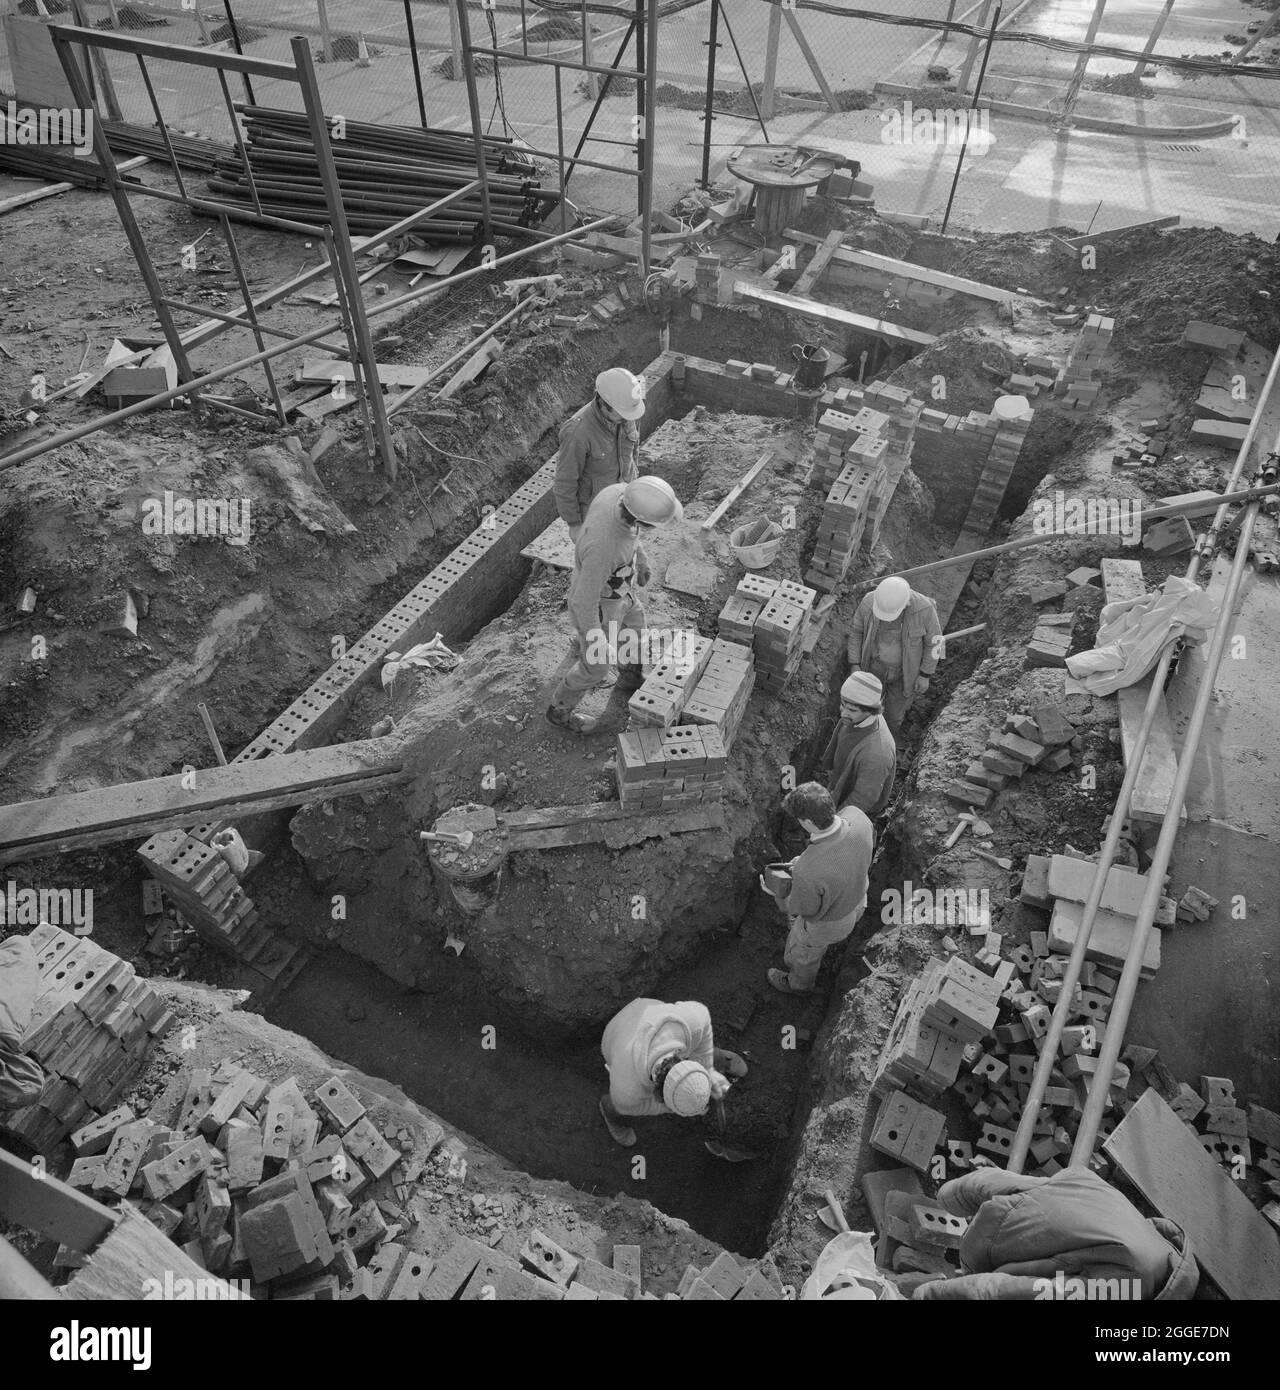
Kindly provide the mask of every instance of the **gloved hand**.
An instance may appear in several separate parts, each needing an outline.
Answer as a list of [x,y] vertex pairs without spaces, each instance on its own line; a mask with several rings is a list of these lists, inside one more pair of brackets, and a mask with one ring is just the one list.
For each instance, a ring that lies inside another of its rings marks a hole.
[[923,694],[930,688],[930,681],[929,677],[922,675],[918,675],[914,683],[914,694],[918,696]]
[[637,552],[634,561],[634,575],[636,584],[640,587],[647,587],[651,577],[651,569],[646,559]]
[[571,541],[576,545],[583,528],[583,523],[579,522],[578,524],[568,526],[568,530]]
[[709,1069],[709,1074],[711,1085],[711,1096],[717,1100],[723,1099],[730,1089],[731,1081],[721,1073],[713,1069]]

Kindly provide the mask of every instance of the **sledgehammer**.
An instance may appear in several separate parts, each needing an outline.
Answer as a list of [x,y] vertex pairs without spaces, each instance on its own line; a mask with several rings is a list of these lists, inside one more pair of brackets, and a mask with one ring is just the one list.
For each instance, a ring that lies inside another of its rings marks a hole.
[[441,832],[419,832],[420,840],[428,842],[441,842],[454,844],[464,851],[473,843],[474,833],[470,829],[455,833]]

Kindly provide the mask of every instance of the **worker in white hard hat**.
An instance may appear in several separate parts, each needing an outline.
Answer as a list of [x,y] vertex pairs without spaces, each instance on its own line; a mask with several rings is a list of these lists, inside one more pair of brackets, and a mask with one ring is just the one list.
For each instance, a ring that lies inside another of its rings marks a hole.
[[575,564],[566,605],[579,646],[579,655],[554,691],[545,717],[555,726],[582,735],[602,730],[602,721],[586,719],[575,708],[588,691],[607,683],[613,670],[617,669],[616,693],[626,697],[643,682],[642,661],[645,615],[634,589],[648,584],[651,570],[640,539],[641,533],[682,518],[683,508],[670,485],[658,476],[644,475],[624,484],[608,486],[593,500],[575,546]]
[[871,819],[881,814],[889,804],[896,770],[896,745],[883,714],[883,687],[881,681],[867,671],[856,671],[845,680],[840,691],[840,718],[819,762],[819,774],[827,786],[837,807],[854,806]]
[[804,995],[812,993],[824,957],[829,947],[849,937],[866,908],[869,871],[873,855],[874,837],[870,819],[853,805],[837,812],[831,793],[819,783],[811,782],[798,786],[783,799],[782,809],[799,822],[809,835],[809,845],[790,865],[790,882],[775,886],[761,874],[760,887],[771,894],[790,921],[783,959],[786,969],[769,969],[766,975],[771,986],[783,994]]
[[927,690],[941,651],[941,628],[934,600],[912,590],[906,579],[891,577],[882,580],[873,592],[864,597],[857,608],[848,637],[847,649],[852,673],[862,671],[876,676],[883,685],[884,713],[889,730],[896,736],[913,701]]
[[556,476],[553,488],[558,513],[568,526],[571,538],[576,542],[590,504],[603,489],[617,483],[628,483],[637,476],[638,422],[645,411],[645,382],[625,368],[611,368],[596,376],[594,399],[579,410],[561,427]]
[[636,1132],[625,1122],[628,1118],[672,1113],[684,1117],[704,1115],[712,1099],[722,1100],[730,1088],[730,1078],[739,1079],[747,1074],[747,1063],[735,1053],[715,1048],[709,1009],[696,1001],[669,1003],[641,997],[628,1004],[605,1027],[601,1048],[609,1078],[609,1091],[600,1099],[600,1111],[614,1141],[627,1147],[636,1144]]

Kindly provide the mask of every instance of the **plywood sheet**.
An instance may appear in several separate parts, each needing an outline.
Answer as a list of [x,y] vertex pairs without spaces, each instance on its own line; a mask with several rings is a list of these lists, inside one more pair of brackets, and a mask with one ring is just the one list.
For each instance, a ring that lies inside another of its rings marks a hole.
[[1272,1228],[1154,1089],[1148,1089],[1103,1144],[1107,1154],[1161,1216],[1175,1222],[1186,1232],[1202,1270],[1227,1297],[1234,1300],[1280,1300],[1280,1241]]

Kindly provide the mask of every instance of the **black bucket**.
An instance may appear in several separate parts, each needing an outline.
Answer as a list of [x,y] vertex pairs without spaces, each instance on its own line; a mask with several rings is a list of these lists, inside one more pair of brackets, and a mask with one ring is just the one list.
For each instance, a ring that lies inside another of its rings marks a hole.
[[795,389],[803,391],[820,391],[823,386],[830,357],[827,349],[815,344],[795,344],[791,350],[791,354],[796,363],[794,370]]

